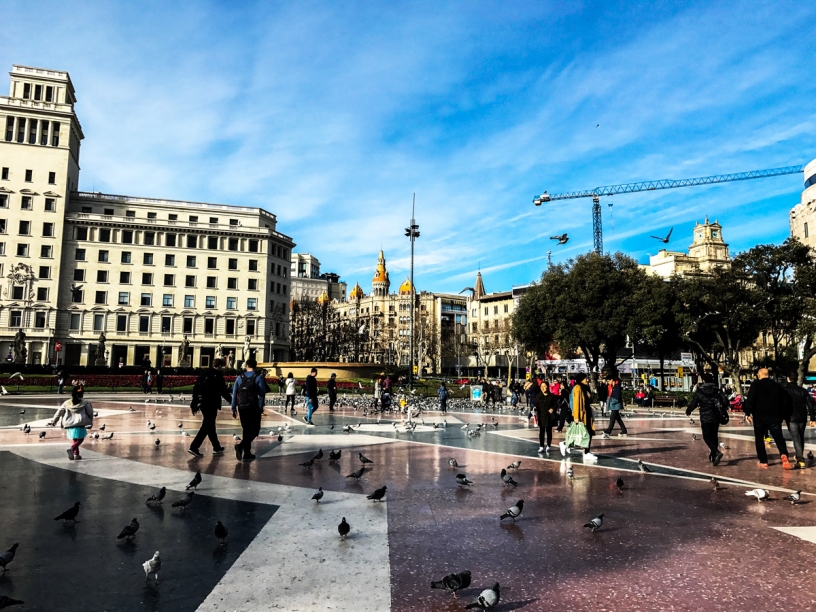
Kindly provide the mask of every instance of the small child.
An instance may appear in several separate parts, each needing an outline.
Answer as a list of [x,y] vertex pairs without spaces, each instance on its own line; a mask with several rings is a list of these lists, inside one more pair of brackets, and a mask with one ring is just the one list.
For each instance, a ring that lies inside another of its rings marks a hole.
[[93,409],[91,403],[83,398],[84,388],[82,383],[78,383],[73,387],[71,399],[65,401],[57,411],[49,425],[53,426],[60,425],[66,432],[66,437],[73,442],[71,446],[67,451],[70,460],[80,460],[79,448],[87,434],[86,426],[91,426],[93,422]]

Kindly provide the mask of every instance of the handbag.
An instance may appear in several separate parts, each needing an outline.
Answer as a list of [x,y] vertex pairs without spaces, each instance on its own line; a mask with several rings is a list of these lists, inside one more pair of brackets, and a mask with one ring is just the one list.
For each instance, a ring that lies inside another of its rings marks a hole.
[[581,421],[574,421],[567,426],[565,441],[567,449],[571,446],[586,448],[590,442],[590,437],[586,427]]
[[725,425],[729,422],[730,418],[728,411],[728,406],[727,402],[723,402],[722,397],[717,397],[717,413],[718,421],[720,425]]

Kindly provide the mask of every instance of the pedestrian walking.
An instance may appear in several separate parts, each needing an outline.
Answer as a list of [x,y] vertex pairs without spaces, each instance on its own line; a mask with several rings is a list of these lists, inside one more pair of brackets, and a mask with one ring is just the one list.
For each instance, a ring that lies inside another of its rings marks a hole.
[[155,383],[158,394],[161,394],[163,389],[163,380],[164,376],[161,369],[157,369],[155,377]]
[[284,395],[285,393],[285,380],[282,374],[279,377],[277,382],[279,395]]
[[558,418],[558,397],[551,393],[548,384],[543,380],[534,397],[534,405],[537,417],[539,430],[539,438],[540,446],[537,453],[549,453],[552,442],[552,428]]
[[149,394],[149,380],[150,374],[149,370],[145,369],[142,378],[142,389],[144,394]]
[[718,434],[723,414],[727,414],[728,401],[715,383],[715,378],[712,373],[706,372],[702,374],[702,384],[698,386],[686,410],[686,416],[690,416],[695,409],[699,409],[700,415],[700,422],[703,439],[709,450],[709,461],[718,466],[724,454],[719,450],[719,439]]
[[223,455],[224,449],[218,438],[216,428],[217,415],[221,408],[221,398],[230,404],[232,399],[222,373],[223,359],[216,358],[208,369],[198,377],[194,386],[190,406],[193,415],[202,414],[202,423],[187,452],[195,457],[203,457],[200,448],[205,438],[209,438],[213,451],[213,455]]
[[86,426],[93,426],[93,408],[90,402],[84,398],[84,386],[82,382],[74,385],[71,395],[71,399],[65,401],[60,407],[49,424],[54,427],[58,424],[65,430],[67,438],[72,441],[71,447],[66,451],[70,460],[81,460],[79,449],[87,434]]
[[781,422],[790,418],[792,400],[790,396],[782,386],[769,378],[769,372],[767,368],[760,368],[757,373],[757,378],[751,386],[744,404],[743,410],[749,423],[753,424],[755,443],[759,468],[768,469],[768,460],[765,445],[765,432],[768,431],[773,439],[779,452],[783,469],[792,469],[788,456],[787,446],[782,433]]
[[285,394],[285,405],[284,412],[291,403],[290,412],[295,415],[295,404],[297,393],[297,383],[292,372],[289,372],[285,381],[284,380]]
[[374,407],[377,408],[381,407],[382,389],[382,385],[383,381],[381,376],[378,376],[375,382],[373,391]]
[[605,376],[601,376],[596,386],[596,394],[597,394],[601,411],[601,416],[603,417],[607,408],[608,392],[608,380]]
[[334,413],[334,407],[336,403],[337,399],[337,388],[336,373],[331,373],[329,380],[327,384],[327,391],[329,399],[329,411]]
[[[582,373],[577,373],[574,378],[575,382],[572,391],[571,398],[573,422],[575,422],[583,424],[588,435],[588,440],[584,446],[584,461],[596,461],[598,457],[590,452],[591,444],[594,433],[594,420],[590,402],[591,398],[591,394],[589,388],[585,382],[587,376]],[[566,456],[566,445],[564,441],[559,444],[563,456]]]
[[253,358],[248,358],[244,364],[246,371],[237,377],[233,389],[231,404],[233,419],[239,416],[242,428],[242,440],[235,446],[236,458],[240,461],[248,462],[257,458],[251,452],[251,444],[260,432],[261,419],[266,394],[269,390],[264,378],[260,373],[254,372],[258,362]]
[[616,423],[620,426],[620,435],[622,437],[628,436],[627,428],[620,415],[623,407],[623,401],[621,383],[620,378],[616,375],[609,378],[607,386],[607,398],[609,414],[609,423],[603,434],[603,438],[609,438]]
[[449,393],[445,382],[443,381],[438,389],[437,394],[439,399],[440,405],[440,411],[444,413],[446,412],[446,406]]
[[795,450],[796,466],[801,469],[805,469],[804,446],[805,430],[809,416],[810,427],[816,426],[816,403],[810,393],[804,388],[794,382],[797,375],[794,371],[793,373],[788,374],[784,388],[791,397],[791,414],[786,423],[793,442]]
[[566,386],[561,386],[557,402],[559,412],[558,421],[556,429],[558,433],[562,433],[565,424],[572,421],[572,416],[570,404],[571,398],[570,389]]
[[63,390],[68,374],[65,368],[61,368],[57,373],[57,379],[58,393],[63,395]]
[[306,379],[305,384],[305,393],[307,400],[307,414],[304,418],[305,422],[310,425],[315,425],[312,421],[312,416],[318,407],[318,387],[316,377],[318,372],[317,368],[313,367]]

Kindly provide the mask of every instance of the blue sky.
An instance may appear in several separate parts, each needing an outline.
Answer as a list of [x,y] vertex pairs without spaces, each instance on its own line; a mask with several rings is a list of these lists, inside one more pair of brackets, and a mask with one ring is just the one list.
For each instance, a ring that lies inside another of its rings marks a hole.
[[[351,285],[358,280],[368,292],[379,248],[384,248],[393,283],[407,275],[409,246],[404,234],[414,191],[422,236],[417,243],[417,288],[458,293],[481,267],[488,291],[504,290],[540,277],[550,249],[556,262],[592,249],[590,201],[570,200],[534,208],[532,196],[649,179],[692,177],[806,163],[816,157],[815,5],[798,2],[239,2],[5,2],[0,68],[15,63],[69,70],[78,93],[77,110],[85,132],[80,188],[111,193],[261,206],[278,215],[278,228]],[[670,249],[687,249],[694,223],[707,215],[720,220],[733,253],[759,243],[782,242],[789,233],[788,211],[800,198],[802,175],[619,197],[603,202],[606,250],[621,250],[646,263],[660,244],[647,236],[674,229]],[[548,237],[566,231],[572,238],[566,247],[555,247]]]

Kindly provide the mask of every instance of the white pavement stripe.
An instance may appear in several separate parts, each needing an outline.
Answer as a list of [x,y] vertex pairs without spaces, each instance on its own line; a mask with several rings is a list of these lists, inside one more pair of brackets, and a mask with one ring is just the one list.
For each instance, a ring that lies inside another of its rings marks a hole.
[[[204,475],[200,491],[205,495],[281,506],[278,510],[212,591],[199,609],[203,612],[228,611],[256,612],[274,610],[306,612],[328,610],[366,612],[388,612],[391,608],[390,583],[390,562],[388,548],[387,503],[368,502],[362,495],[327,491],[320,505],[310,501],[313,490],[303,488],[209,475]],[[2,447],[31,460],[58,468],[140,485],[182,491],[192,476],[192,472],[159,466],[98,454],[85,449],[82,462],[68,462],[63,446],[50,445]],[[345,542],[341,541],[336,528],[343,516],[351,526],[351,534]],[[364,584],[377,587],[362,588]]]
[[771,527],[774,529],[787,534],[812,543],[816,543],[816,527],[812,526],[806,526],[802,527]]
[[284,443],[277,445],[262,455],[262,457],[284,456],[309,452],[316,452],[320,449],[324,449],[324,460],[328,460],[330,450],[353,448],[363,446],[399,442],[399,440],[375,436],[352,434],[346,436],[334,434],[316,434],[314,435],[296,435],[285,439]]

